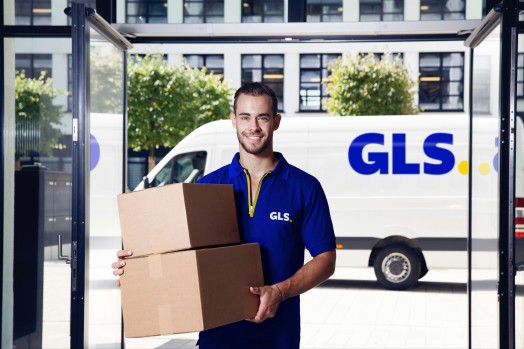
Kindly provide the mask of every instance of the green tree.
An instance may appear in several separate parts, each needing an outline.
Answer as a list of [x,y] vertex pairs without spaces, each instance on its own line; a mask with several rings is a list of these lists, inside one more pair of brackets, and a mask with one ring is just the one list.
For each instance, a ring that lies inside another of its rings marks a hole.
[[173,65],[166,63],[163,59],[161,54],[147,55],[141,59],[137,57],[135,63],[131,62],[128,71],[128,139],[129,145],[134,151],[145,150],[149,151],[149,170],[155,165],[154,149],[160,146],[167,147],[173,147],[189,133],[201,125],[214,120],[227,118],[231,109],[230,102],[233,91],[226,83],[220,80],[220,76],[211,74],[207,75],[205,69],[201,70],[191,68],[185,64],[179,65]]
[[415,114],[419,112],[414,102],[416,84],[410,76],[406,68],[400,64],[398,56],[393,58],[388,54],[384,54],[380,60],[376,60],[372,53],[365,55],[345,55],[334,61],[330,67],[331,71],[330,79],[327,83],[327,88],[330,98],[324,101],[330,114],[343,116],[356,115],[386,115]]
[[15,96],[16,104],[15,108],[16,118],[16,158],[18,159],[23,156],[47,155],[48,156],[52,154],[52,150],[60,146],[59,139],[62,133],[60,129],[62,112],[63,106],[53,104],[53,99],[58,96],[66,93],[54,88],[52,78],[46,78],[45,70],[38,78],[27,78],[24,71],[20,71],[15,77]]

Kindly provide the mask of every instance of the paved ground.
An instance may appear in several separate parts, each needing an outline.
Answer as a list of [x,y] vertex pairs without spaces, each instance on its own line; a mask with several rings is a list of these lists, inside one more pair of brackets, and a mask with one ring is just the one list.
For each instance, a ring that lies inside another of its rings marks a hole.
[[[321,348],[415,348],[419,349],[430,348],[468,348],[468,297],[466,289],[467,270],[432,270],[414,289],[407,291],[386,291],[375,282],[372,269],[339,268],[332,279],[302,296],[302,349]],[[120,313],[119,292],[107,267],[95,267],[90,270],[91,279],[89,297],[89,348],[120,348]],[[61,264],[48,263],[44,311],[44,348],[67,348],[69,339],[67,317],[69,312],[67,302],[57,295],[56,288],[68,290],[68,269]],[[472,299],[475,305],[473,324],[475,336],[472,348],[490,348],[498,347],[496,284],[491,270],[480,274],[475,284],[476,290]],[[126,339],[126,348],[195,348],[197,333],[154,337],[138,339]],[[522,312],[517,317],[517,348],[524,348],[522,333],[524,328]],[[517,300],[517,309],[524,309],[521,295]]]

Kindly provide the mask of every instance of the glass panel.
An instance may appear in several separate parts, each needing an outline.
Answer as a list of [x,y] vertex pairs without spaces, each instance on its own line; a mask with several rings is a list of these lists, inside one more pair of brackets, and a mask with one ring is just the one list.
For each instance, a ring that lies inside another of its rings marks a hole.
[[[71,47],[71,39],[36,39],[20,38],[4,40],[5,50],[4,54],[5,68],[4,84],[5,94],[5,132],[13,135],[13,147],[5,148],[5,172],[1,177],[13,180],[11,188],[14,198],[13,217],[8,218],[14,225],[3,231],[4,247],[4,266],[13,271],[4,275],[4,284],[13,284],[12,293],[5,294],[3,312],[13,314],[13,322],[4,323],[3,331],[10,327],[13,339],[12,348],[68,348],[70,343],[69,331],[70,325],[70,265],[59,259],[59,235],[62,241],[63,255],[70,255],[72,206],[71,165],[71,114],[67,112],[67,62]],[[39,76],[31,77],[16,71],[17,57],[23,57],[23,64],[30,70],[38,71],[52,65],[57,68],[53,73],[57,78],[45,80]],[[36,93],[40,98],[34,99]]]
[[300,67],[303,68],[320,68],[320,55],[316,54],[318,55],[301,55],[300,58]]
[[[497,173],[498,163],[498,110],[491,110],[490,113],[474,113],[472,124],[472,153],[471,176],[472,193],[471,202],[471,263],[469,272],[471,277],[471,283],[468,288],[471,293],[471,348],[498,348],[499,322],[497,291],[498,269],[498,177]],[[487,39],[474,50],[474,63],[478,66],[487,61],[482,56],[496,56],[500,49],[499,31],[495,30]],[[476,68],[473,71],[473,86],[479,83],[485,83],[483,73]],[[479,105],[478,99],[483,98],[482,94],[473,94],[473,105]],[[498,85],[499,78],[487,80]],[[499,91],[499,85],[490,87],[492,91]],[[497,99],[495,104],[498,108],[498,93],[491,97]],[[498,75],[499,70],[495,68]]]
[[116,200],[118,194],[123,193],[124,141],[124,110],[123,106],[124,86],[124,54],[92,30],[90,50],[90,75],[89,79],[91,108],[90,109],[90,221],[89,232],[90,236],[89,287],[89,347],[95,348],[103,346],[120,347],[121,316],[120,295],[113,276],[107,269],[114,260],[116,251],[121,249],[120,230]]
[[184,6],[184,15],[196,16],[200,16],[203,15],[203,9],[204,11],[203,3],[185,3]]

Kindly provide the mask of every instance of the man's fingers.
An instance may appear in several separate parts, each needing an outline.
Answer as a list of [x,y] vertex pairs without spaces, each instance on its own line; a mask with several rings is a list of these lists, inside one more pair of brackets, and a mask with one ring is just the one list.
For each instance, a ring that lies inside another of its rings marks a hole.
[[118,269],[123,267],[127,264],[126,263],[124,260],[120,260],[112,263],[112,268],[114,269]]
[[123,258],[132,256],[132,251],[126,250],[121,250],[117,251],[117,257],[119,258]]
[[116,284],[116,286],[120,287],[121,285],[120,281],[118,279],[115,284]]
[[117,269],[113,270],[113,275],[118,276],[122,275],[124,272],[124,270],[122,269]]

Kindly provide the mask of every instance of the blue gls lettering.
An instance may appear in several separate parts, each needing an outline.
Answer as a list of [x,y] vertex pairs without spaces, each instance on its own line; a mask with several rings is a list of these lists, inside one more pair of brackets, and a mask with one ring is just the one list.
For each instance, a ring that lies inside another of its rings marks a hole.
[[[370,175],[375,173],[388,174],[389,153],[387,151],[375,152],[368,152],[366,161],[363,157],[364,147],[370,144],[384,145],[385,134],[375,133],[366,133],[355,138],[349,147],[348,156],[350,165],[357,173],[365,175]],[[448,133],[435,133],[429,135],[425,140],[423,144],[424,153],[428,158],[440,161],[440,163],[435,163],[423,162],[423,173],[433,175],[439,175],[447,173],[451,171],[455,164],[455,159],[453,153],[448,149],[440,147],[439,143],[453,145],[453,135]],[[407,149],[406,144],[406,134],[402,133],[394,133],[392,136],[392,174],[420,174],[421,163],[408,163],[406,156]]]
[[359,136],[354,139],[349,148],[348,154],[349,162],[353,169],[357,172],[364,175],[369,175],[378,172],[382,174],[388,174],[388,152],[370,152],[368,155],[368,162],[364,161],[363,156],[363,150],[366,145],[373,144],[384,145],[384,135],[377,133],[367,133]]
[[453,145],[453,135],[448,133],[436,133],[428,136],[424,143],[424,152],[428,157],[436,160],[440,160],[440,164],[424,163],[424,173],[432,175],[439,175],[447,173],[451,171],[455,164],[455,159],[453,153],[449,150],[438,146],[440,143]]
[[420,174],[420,168],[419,164],[411,163],[406,163],[406,134],[399,134],[395,133],[392,135],[393,145],[393,174]]

